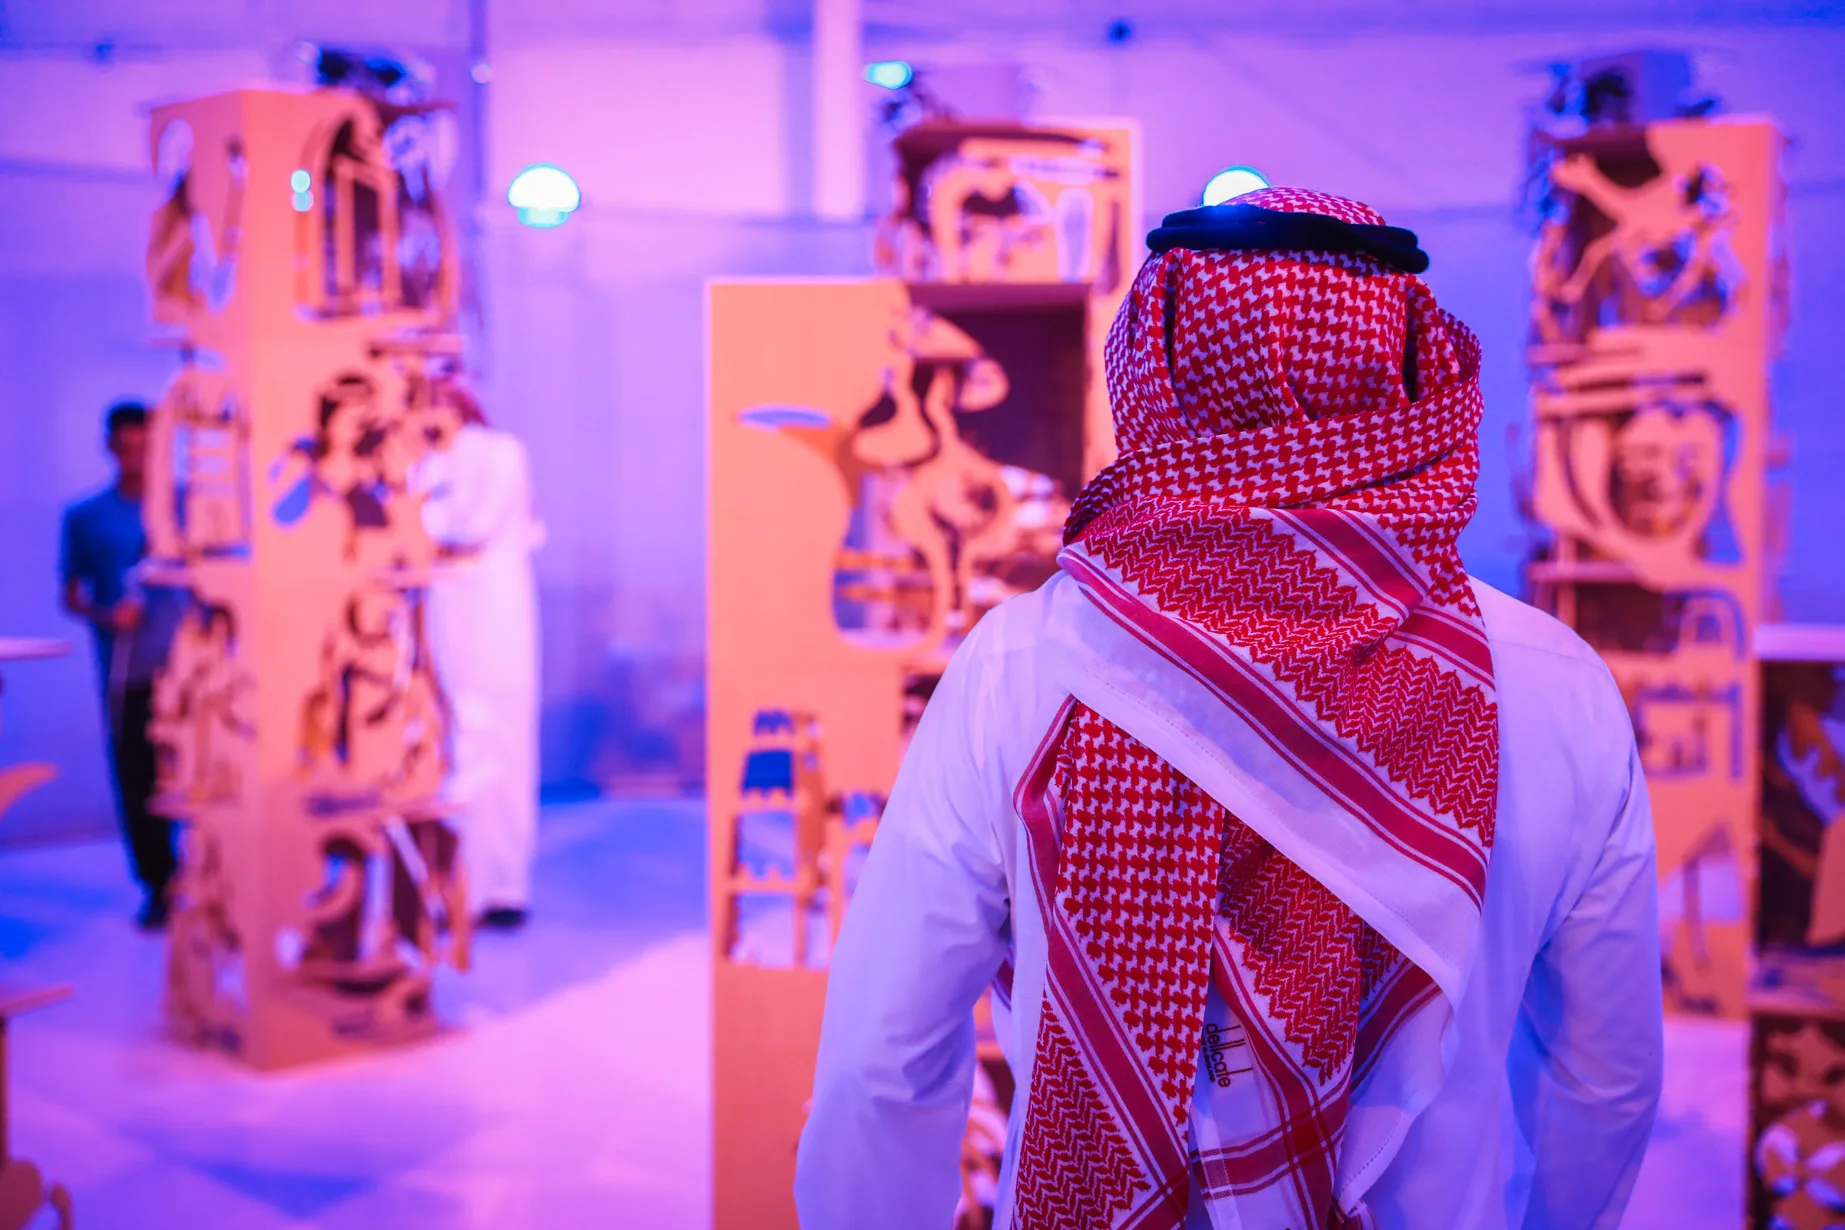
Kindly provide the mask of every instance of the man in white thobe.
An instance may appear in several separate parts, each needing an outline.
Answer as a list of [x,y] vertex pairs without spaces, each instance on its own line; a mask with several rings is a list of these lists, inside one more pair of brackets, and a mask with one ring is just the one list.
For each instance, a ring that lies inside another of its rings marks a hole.
[[1473,510],[1479,416],[1479,346],[1413,275],[1428,264],[1413,238],[1352,201],[1274,188],[1168,219],[1109,337],[1108,374],[1122,459],[1086,488],[1072,515],[1056,579],[986,616],[957,654],[916,730],[834,953],[810,1117],[800,1144],[795,1193],[804,1230],[941,1230],[951,1224],[975,1058],[972,1006],[994,984],[999,1038],[1017,1079],[995,1216],[996,1226],[1306,1230],[1310,1227],[1615,1228],[1647,1143],[1661,1080],[1662,1029],[1654,848],[1646,791],[1622,697],[1597,655],[1558,622],[1464,575],[1453,542]]
[[451,710],[453,766],[447,792],[462,837],[471,911],[486,926],[516,930],[529,914],[538,802],[538,618],[532,554],[542,541],[542,528],[535,515],[527,455],[518,438],[487,426],[470,396],[458,389],[438,389],[438,411],[446,406],[459,418],[424,462],[417,478],[426,495],[423,522],[440,549],[442,571],[429,590],[427,621],[434,663]]

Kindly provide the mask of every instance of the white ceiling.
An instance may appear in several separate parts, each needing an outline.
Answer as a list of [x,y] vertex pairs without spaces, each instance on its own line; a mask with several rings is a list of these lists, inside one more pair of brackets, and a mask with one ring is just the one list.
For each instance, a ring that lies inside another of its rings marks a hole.
[[[864,0],[870,37],[945,40],[992,34],[1018,34],[1103,45],[1111,23],[1124,19],[1142,39],[1240,31],[1314,39],[1368,32],[1457,32],[1785,24],[1845,24],[1845,0],[1388,0],[1051,0]],[[113,54],[128,58],[162,49],[268,46],[304,38],[353,44],[460,48],[466,45],[470,0],[0,0],[0,48],[87,51],[104,44]],[[502,46],[590,38],[690,38],[766,32],[799,38],[807,31],[810,0],[485,0],[493,40]]]

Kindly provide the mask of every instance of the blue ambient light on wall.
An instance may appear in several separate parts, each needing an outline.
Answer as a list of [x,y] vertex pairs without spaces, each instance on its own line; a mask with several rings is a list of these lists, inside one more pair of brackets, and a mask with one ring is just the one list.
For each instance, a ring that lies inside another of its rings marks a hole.
[[313,206],[313,198],[311,190],[312,178],[307,170],[298,168],[291,173],[290,184],[292,195],[291,201],[293,209],[297,212],[309,212]]
[[1209,206],[1222,204],[1250,192],[1271,186],[1268,179],[1255,169],[1244,165],[1236,165],[1225,169],[1212,177],[1205,187],[1202,196],[1202,205]]
[[898,90],[910,83],[914,75],[912,67],[908,62],[899,60],[877,62],[867,65],[864,71],[865,79],[873,84],[889,90]]
[[537,228],[549,228],[561,225],[581,204],[581,193],[573,179],[564,171],[551,164],[542,163],[529,166],[515,177],[507,192],[508,203],[514,208],[521,224]]

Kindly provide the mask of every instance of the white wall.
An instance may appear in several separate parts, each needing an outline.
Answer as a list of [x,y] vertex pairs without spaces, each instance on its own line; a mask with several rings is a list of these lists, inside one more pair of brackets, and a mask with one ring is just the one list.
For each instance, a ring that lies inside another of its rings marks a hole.
[[[1477,328],[1487,343],[1483,511],[1463,544],[1471,568],[1514,591],[1527,542],[1510,497],[1517,456],[1507,436],[1524,421],[1527,222],[1516,211],[1529,107],[1546,86],[1545,60],[1637,46],[1693,47],[1706,81],[1737,109],[1773,112],[1797,140],[1788,160],[1797,317],[1782,378],[1782,424],[1793,436],[1798,518],[1785,589],[1792,618],[1845,618],[1845,567],[1830,548],[1828,528],[1845,512],[1845,498],[1828,479],[1845,447],[1821,391],[1845,376],[1828,338],[1845,322],[1830,290],[1845,249],[1845,138],[1831,120],[1845,104],[1845,29],[1698,29],[1377,35],[1336,39],[1232,34],[1142,37],[1124,49],[1056,34],[991,42],[877,35],[868,55],[946,64],[1001,52],[1033,66],[1043,114],[1131,114],[1143,124],[1147,220],[1191,203],[1204,179],[1228,162],[1251,161],[1282,182],[1309,183],[1367,200],[1421,233],[1436,262],[1430,277],[1445,303]],[[784,192],[800,204],[797,90],[804,70],[801,44],[765,38],[726,42],[707,61],[687,52],[690,42],[632,40],[577,43],[563,60],[537,44],[497,56],[491,164],[497,184],[554,147],[565,120],[551,102],[553,81],[564,80],[590,119],[567,164],[586,187],[586,208],[562,233],[533,235],[502,222],[489,278],[496,344],[490,382],[505,413],[528,417],[535,450],[577,494],[555,500],[584,514],[570,530],[590,553],[547,559],[552,634],[579,630],[567,680],[593,692],[597,645],[614,645],[613,656],[696,653],[702,573],[700,281],[715,274],[863,272],[863,236],[766,216],[765,205]],[[687,197],[689,186],[734,171],[734,190]],[[764,135],[772,120],[797,136]]]
[[[792,0],[493,0],[489,180],[480,280],[487,327],[478,360],[489,410],[528,439],[553,540],[538,562],[546,623],[545,773],[553,783],[586,788],[695,760],[703,612],[703,281],[713,275],[865,272],[866,229],[811,221],[805,4]],[[869,0],[868,54],[931,63],[1011,58],[1034,67],[1042,113],[1132,115],[1142,122],[1148,216],[1189,204],[1205,177],[1231,161],[1368,200],[1424,236],[1437,293],[1485,339],[1488,405],[1482,514],[1464,542],[1469,565],[1494,583],[1513,587],[1523,538],[1512,512],[1506,430],[1522,420],[1526,229],[1515,213],[1527,105],[1545,89],[1544,61],[1644,45],[1697,51],[1704,83],[1737,110],[1774,113],[1795,141],[1788,160],[1795,321],[1777,385],[1781,426],[1792,436],[1796,522],[1784,591],[1792,618],[1845,620],[1845,557],[1831,542],[1845,515],[1845,437],[1831,411],[1845,368],[1836,340],[1845,329],[1845,71],[1845,5],[1828,0],[1680,4],[1634,0],[1363,5],[1343,0],[1229,6],[1197,0],[1100,7],[1091,0]],[[466,0],[277,0],[235,7],[205,0],[10,0],[0,21],[0,633],[77,634],[56,612],[52,578],[57,508],[104,477],[96,419],[112,397],[156,393],[171,362],[148,347],[140,256],[152,191],[141,170],[137,103],[290,70],[298,37],[463,48]],[[41,756],[64,764],[66,778],[6,821],[0,840],[110,824],[87,657],[8,670],[0,762]],[[585,209],[557,232],[520,229],[496,197],[519,167],[543,159],[568,167],[586,190]],[[1141,32],[1123,47],[1107,44],[1101,30],[1123,12]],[[108,38],[116,49],[100,63],[87,49]]]
[[505,183],[524,165],[544,159],[569,168],[592,205],[605,209],[653,211],[703,216],[783,217],[795,210],[794,131],[806,122],[804,111],[790,107],[791,94],[806,88],[787,45],[763,36],[704,39],[696,43],[588,43],[510,48],[493,56],[493,117],[489,150],[496,183]]
[[135,57],[105,66],[66,52],[0,52],[0,634],[66,636],[78,646],[70,659],[8,667],[0,700],[0,763],[45,759],[60,766],[61,779],[32,796],[0,826],[0,842],[105,828],[113,824],[101,745],[102,722],[87,633],[58,613],[55,580],[58,516],[62,504],[101,485],[109,473],[101,442],[101,412],[116,397],[156,394],[173,366],[170,356],[151,349],[141,275],[147,219],[157,202],[144,162],[140,102],[265,76],[268,62],[258,50],[227,50]]

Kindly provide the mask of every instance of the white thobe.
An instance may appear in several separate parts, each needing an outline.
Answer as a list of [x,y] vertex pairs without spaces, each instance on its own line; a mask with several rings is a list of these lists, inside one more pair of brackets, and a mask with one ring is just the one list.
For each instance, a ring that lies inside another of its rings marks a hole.
[[[1497,824],[1475,960],[1448,1036],[1452,1059],[1438,1094],[1389,1141],[1390,1158],[1363,1196],[1380,1230],[1535,1227],[1557,1230],[1617,1226],[1648,1140],[1661,1082],[1662,1030],[1654,843],[1648,801],[1625,705],[1605,666],[1581,640],[1555,620],[1476,582],[1495,669],[1501,737]],[[795,1192],[803,1230],[945,1230],[951,1222],[976,1049],[970,1010],[1009,952],[1015,968],[1010,1019],[995,1022],[1019,1086],[1011,1117],[995,1225],[1011,1226],[1010,1198],[1046,976],[1046,937],[1014,790],[1069,697],[1083,688],[1084,653],[1096,662],[1093,610],[1067,577],[992,611],[975,628],[938,686],[910,745],[833,956],[810,1116],[800,1144]],[[1229,723],[1208,738],[1251,740],[1248,730]],[[1117,663],[1135,651],[1124,639],[1105,646]],[[1351,1121],[1368,1110],[1361,1092]]]
[[536,592],[531,557],[542,533],[534,514],[528,462],[523,445],[509,433],[470,424],[459,430],[450,447],[424,459],[418,483],[428,494],[423,517],[431,536],[460,555],[430,587],[427,620],[433,660],[451,710],[452,773],[446,791],[462,838],[471,909],[528,906],[538,807],[538,627]]

